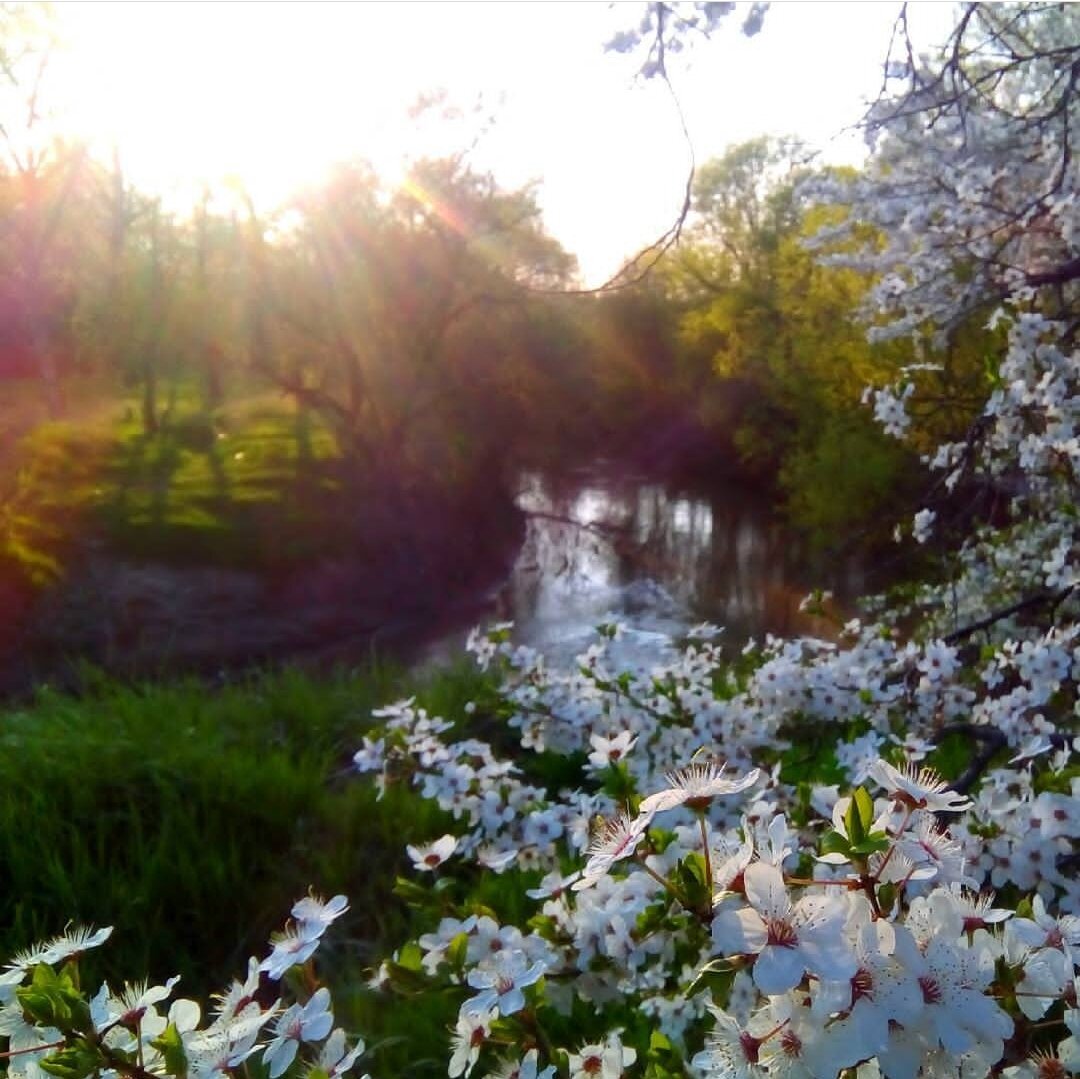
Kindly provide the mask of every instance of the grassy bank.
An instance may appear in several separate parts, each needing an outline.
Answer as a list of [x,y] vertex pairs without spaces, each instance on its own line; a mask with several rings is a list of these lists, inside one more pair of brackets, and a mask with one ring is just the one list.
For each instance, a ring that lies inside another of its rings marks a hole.
[[170,562],[267,568],[332,552],[342,529],[328,527],[335,500],[332,440],[323,426],[272,399],[253,399],[239,403],[212,416],[178,403],[176,414],[154,436],[145,435],[131,414],[80,422],[42,424],[9,453],[6,504],[0,519],[0,555],[37,585],[48,583],[62,574],[67,556],[81,542],[97,540],[118,556],[159,559]]
[[442,612],[484,590],[520,542],[521,523],[508,491],[482,476],[454,484],[439,477],[388,477],[341,458],[325,425],[275,398],[253,396],[207,415],[181,401],[156,433],[147,436],[130,413],[82,423],[40,425],[0,465],[6,493],[0,505],[0,604],[9,615],[0,622],[0,693],[18,694],[43,681],[78,686],[72,665],[82,658],[125,678],[167,677],[277,662],[349,644],[350,655],[362,654],[365,643],[406,648],[421,624],[437,624]]

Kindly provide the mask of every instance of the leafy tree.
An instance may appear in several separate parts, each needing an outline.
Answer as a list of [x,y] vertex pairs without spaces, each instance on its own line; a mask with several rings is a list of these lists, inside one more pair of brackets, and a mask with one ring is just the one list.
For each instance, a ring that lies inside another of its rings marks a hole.
[[270,243],[262,224],[254,222],[253,254],[255,278],[253,362],[261,373],[330,423],[345,459],[390,482],[432,469],[461,428],[453,422],[465,396],[490,401],[509,348],[503,343],[518,325],[528,300],[527,286],[550,287],[564,281],[573,263],[542,231],[531,191],[502,192],[490,176],[473,172],[459,159],[419,162],[400,191],[388,195],[372,173],[359,165],[340,169],[326,185],[305,195],[296,203],[293,227]]
[[[894,490],[904,471],[904,457],[878,433],[860,403],[867,379],[893,372],[907,353],[906,346],[871,347],[853,318],[868,281],[861,273],[820,266],[805,241],[828,220],[827,211],[808,206],[799,186],[808,174],[798,142],[759,137],[702,166],[694,187],[694,221],[668,275],[669,289],[681,306],[683,350],[709,363],[714,377],[707,393],[712,427],[727,434],[747,468],[780,478],[795,518],[821,535],[835,532],[837,526],[866,520]],[[846,458],[847,488],[839,490],[833,477],[838,452]]]

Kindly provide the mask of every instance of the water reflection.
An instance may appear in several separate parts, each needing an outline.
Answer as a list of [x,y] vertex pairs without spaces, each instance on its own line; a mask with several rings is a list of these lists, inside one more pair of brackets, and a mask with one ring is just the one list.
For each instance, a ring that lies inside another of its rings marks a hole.
[[613,615],[632,627],[624,649],[653,651],[664,637],[679,634],[703,619],[724,626],[727,646],[740,649],[748,637],[772,634],[829,633],[829,624],[798,611],[800,600],[814,587],[832,588],[840,601],[864,591],[863,571],[857,562],[816,564],[776,519],[771,507],[752,490],[730,486],[707,492],[688,492],[653,482],[611,481],[594,476],[577,485],[555,484],[540,475],[524,477],[519,503],[529,516],[526,537],[509,580],[495,598],[495,616],[515,621],[518,639],[567,660],[589,640],[594,624]]
[[824,561],[817,559],[779,521],[769,501],[754,489],[729,483],[707,490],[692,490],[653,481],[614,478],[597,471],[573,481],[554,481],[542,475],[523,476],[517,501],[527,515],[526,535],[509,577],[480,608],[469,611],[469,623],[424,649],[419,664],[448,662],[458,657],[471,625],[513,620],[516,640],[543,650],[554,663],[565,664],[595,639],[596,624],[615,617],[629,628],[614,650],[616,662],[658,663],[668,651],[671,641],[702,620],[724,627],[721,643],[735,653],[752,637],[760,640],[765,634],[834,636],[837,624],[799,611],[800,601],[816,587],[833,590],[838,614],[850,609],[854,598],[868,591],[863,568],[857,559]]

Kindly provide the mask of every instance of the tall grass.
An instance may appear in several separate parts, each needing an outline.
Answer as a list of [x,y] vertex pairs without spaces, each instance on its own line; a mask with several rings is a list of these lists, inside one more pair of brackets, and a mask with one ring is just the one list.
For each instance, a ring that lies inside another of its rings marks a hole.
[[[441,834],[446,823],[437,809],[399,788],[377,802],[372,784],[347,772],[372,708],[415,687],[391,669],[376,668],[319,681],[297,673],[254,676],[214,692],[194,682],[130,687],[99,678],[79,700],[43,690],[34,705],[0,714],[0,871],[0,958],[62,929],[68,921],[116,926],[113,942],[101,953],[101,974],[114,981],[181,974],[188,995],[220,988],[283,922],[294,899],[308,891],[349,894],[353,909],[341,929],[356,967],[375,962],[406,935],[408,914],[392,894],[394,876],[405,869],[404,843]],[[419,692],[433,710],[452,715],[477,691],[479,675],[463,668],[435,675]]]

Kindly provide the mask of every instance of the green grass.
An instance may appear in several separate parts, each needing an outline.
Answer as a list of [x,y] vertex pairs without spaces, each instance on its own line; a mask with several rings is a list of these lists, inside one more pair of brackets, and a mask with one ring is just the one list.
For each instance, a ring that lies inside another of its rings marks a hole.
[[[405,843],[442,834],[447,822],[434,806],[399,788],[377,802],[372,783],[348,772],[352,752],[359,744],[372,707],[412,689],[399,673],[373,668],[358,676],[341,675],[321,682],[296,673],[257,676],[213,693],[193,682],[127,687],[102,679],[80,700],[44,691],[32,706],[0,714],[0,869],[0,955],[5,956],[74,922],[115,925],[114,940],[100,953],[98,973],[115,981],[182,974],[187,995],[213,990],[242,969],[248,954],[263,954],[268,933],[282,925],[294,900],[312,887],[324,896],[345,891],[353,907],[336,938],[344,940],[353,977],[406,937],[410,915],[392,894],[393,877],[406,869]],[[426,704],[446,714],[458,713],[479,688],[479,676],[469,668],[439,673],[420,690]]]
[[255,402],[211,417],[197,412],[178,414],[154,436],[147,436],[131,421],[118,430],[103,482],[108,495],[98,505],[110,548],[120,554],[181,562],[266,568],[294,563],[332,551],[346,540],[336,526],[338,483],[333,473],[334,447],[330,433],[319,424],[276,403]]
[[83,516],[103,498],[102,471],[110,451],[111,437],[108,425],[99,424],[78,427],[57,423],[41,425],[23,441],[16,475],[5,478],[0,506],[0,567],[12,566],[34,585],[46,585],[62,573],[64,556]]
[[181,399],[158,433],[147,436],[133,417],[80,424],[43,423],[21,442],[14,473],[6,476],[0,513],[0,561],[36,587],[59,579],[78,541],[96,539],[118,556],[186,564],[273,569],[346,550],[351,539],[340,525],[341,503],[333,439],[325,426],[275,400],[253,398],[210,416]]

